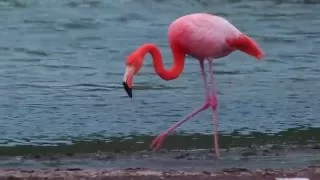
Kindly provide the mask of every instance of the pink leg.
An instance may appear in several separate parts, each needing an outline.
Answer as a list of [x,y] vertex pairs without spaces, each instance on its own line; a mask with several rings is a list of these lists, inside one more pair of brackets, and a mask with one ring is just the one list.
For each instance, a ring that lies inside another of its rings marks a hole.
[[213,60],[209,60],[209,65],[210,77],[212,89],[212,98],[211,105],[213,112],[213,117],[214,135],[214,147],[217,158],[221,157],[220,156],[219,151],[218,134],[218,117],[217,106],[218,102],[215,87],[215,85],[213,71]]
[[200,61],[201,72],[203,77],[204,82],[205,92],[207,97],[205,103],[200,107],[196,109],[181,120],[162,133],[154,139],[150,147],[151,148],[155,150],[159,149],[163,143],[165,138],[169,135],[168,134],[175,130],[177,128],[185,122],[197,114],[206,109],[210,107],[211,103],[211,99],[210,99],[207,81],[207,78],[204,69],[204,62],[202,61]]
[[151,148],[155,150],[159,149],[163,143],[166,137],[173,131],[185,122],[197,114],[206,109],[210,107],[210,103],[208,102],[206,102],[200,107],[196,109],[181,120],[162,133],[154,139],[150,147]]
[[205,92],[206,96],[206,101],[210,101],[210,95],[208,85],[207,76],[204,69],[204,61],[200,61],[200,65],[202,77],[203,77],[204,85]]

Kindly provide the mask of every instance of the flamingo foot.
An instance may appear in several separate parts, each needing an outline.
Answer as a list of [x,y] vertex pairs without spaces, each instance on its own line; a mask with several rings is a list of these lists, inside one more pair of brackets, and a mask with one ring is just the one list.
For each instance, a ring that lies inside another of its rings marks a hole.
[[206,102],[200,107],[196,109],[174,125],[172,126],[168,129],[156,137],[151,144],[150,148],[154,150],[158,150],[160,148],[164,141],[167,136],[173,131],[185,122],[202,111],[210,107],[212,101],[209,97]]

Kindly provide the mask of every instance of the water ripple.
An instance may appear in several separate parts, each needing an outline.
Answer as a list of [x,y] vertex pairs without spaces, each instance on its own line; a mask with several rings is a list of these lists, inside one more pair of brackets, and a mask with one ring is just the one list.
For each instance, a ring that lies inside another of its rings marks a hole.
[[67,64],[63,65],[62,64],[60,65],[53,65],[44,64],[40,65],[32,65],[35,66],[39,66],[50,69],[66,69],[70,70],[75,69],[73,70],[84,69],[95,69],[92,67],[85,66],[69,65],[65,65]]
[[37,50],[33,50],[25,48],[14,48],[13,51],[18,52],[22,52],[30,55],[45,56],[49,56],[49,54],[43,51]]
[[[136,134],[148,134],[149,140],[141,138],[143,142],[151,141],[152,137],[202,103],[204,99],[203,86],[199,64],[188,56],[182,76],[172,81],[165,81],[157,76],[150,60],[144,61],[144,66],[134,80],[135,98],[128,98],[122,84],[125,57],[142,43],[156,43],[161,49],[165,66],[169,68],[172,64],[172,54],[168,43],[167,30],[169,23],[181,15],[197,12],[207,12],[224,16],[239,28],[257,41],[266,54],[264,61],[257,61],[242,52],[236,52],[220,61],[214,62],[219,103],[219,131],[224,133],[221,142],[227,143],[238,135],[231,132],[249,133],[247,143],[268,139],[264,132],[280,134],[270,140],[275,141],[282,136],[287,136],[281,142],[294,141],[297,136],[309,135],[303,141],[311,140],[319,131],[298,131],[296,134],[288,129],[301,126],[320,127],[317,120],[320,115],[318,105],[320,101],[319,86],[320,53],[319,49],[320,35],[319,7],[317,1],[303,0],[276,0],[264,1],[242,0],[215,1],[209,0],[126,0],[112,1],[96,0],[42,1],[0,0],[0,53],[1,57],[0,70],[0,146],[25,145],[35,145],[48,146],[63,143],[71,144],[80,138],[88,139],[87,146],[81,141],[71,148],[91,147],[95,138],[104,141],[125,136],[135,140]],[[212,134],[212,113],[207,111],[200,114],[180,128],[175,142],[182,142],[178,135],[199,133],[199,139],[203,139],[202,134]],[[106,147],[110,149],[117,146],[103,145],[95,148]],[[210,139],[196,147],[204,147]]]

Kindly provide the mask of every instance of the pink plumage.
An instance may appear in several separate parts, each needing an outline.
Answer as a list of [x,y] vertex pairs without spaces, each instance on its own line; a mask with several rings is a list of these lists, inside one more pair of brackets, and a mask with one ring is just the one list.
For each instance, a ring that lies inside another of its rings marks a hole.
[[168,29],[169,43],[174,42],[180,44],[185,50],[187,54],[197,59],[214,58],[219,58],[227,55],[234,50],[228,46],[226,39],[235,39],[241,35],[241,32],[226,20],[222,17],[216,16],[209,14],[198,13],[184,16],[179,18],[172,22]]
[[[123,86],[128,94],[132,99],[132,83],[133,76],[137,74],[143,64],[144,56],[148,53],[152,54],[154,68],[159,77],[168,81],[178,78],[184,68],[185,56],[188,55],[193,57],[199,61],[201,72],[203,78],[205,90],[205,102],[198,108],[197,108],[178,122],[154,139],[151,145],[152,148],[157,149],[161,146],[167,136],[182,124],[200,112],[210,107],[213,111],[214,137],[214,143],[216,156],[219,157],[219,151],[217,127],[218,115],[217,109],[218,103],[215,87],[213,72],[213,60],[219,58],[226,56],[236,50],[242,51],[258,59],[262,59],[264,55],[262,51],[258,46],[257,43],[239,30],[228,21],[222,17],[204,13],[197,13],[184,16],[181,17],[172,22],[168,29],[168,36],[169,44],[171,48],[173,56],[173,64],[171,68],[166,70],[163,64],[161,52],[157,46],[151,43],[144,44],[138,48],[128,56],[126,63],[126,70],[123,79]],[[208,85],[207,76],[204,69],[204,60],[208,61],[211,87]]]

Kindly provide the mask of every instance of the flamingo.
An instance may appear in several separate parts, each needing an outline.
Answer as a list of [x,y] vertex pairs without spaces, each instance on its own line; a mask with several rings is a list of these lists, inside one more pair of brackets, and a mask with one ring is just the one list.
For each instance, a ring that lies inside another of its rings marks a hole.
[[[154,70],[162,79],[167,81],[175,79],[183,72],[186,54],[199,61],[202,77],[204,82],[205,98],[204,103],[182,119],[155,138],[150,145],[150,149],[156,150],[160,148],[167,136],[177,128],[197,114],[211,107],[213,113],[214,139],[214,146],[216,158],[220,158],[218,139],[218,114],[217,109],[218,105],[217,94],[215,88],[213,69],[213,61],[226,56],[237,50],[241,51],[253,57],[258,60],[262,60],[264,56],[263,52],[255,41],[239,30],[227,20],[220,16],[207,13],[195,13],[182,16],[172,22],[168,28],[168,39],[173,57],[173,65],[169,70],[165,69],[161,53],[158,47],[152,43],[147,43],[140,46],[127,57],[125,72],[123,78],[123,86],[130,99],[132,96],[133,76],[137,74],[142,67],[145,55],[151,54],[153,61]],[[204,67],[204,61],[208,62],[211,87],[209,85]]]

